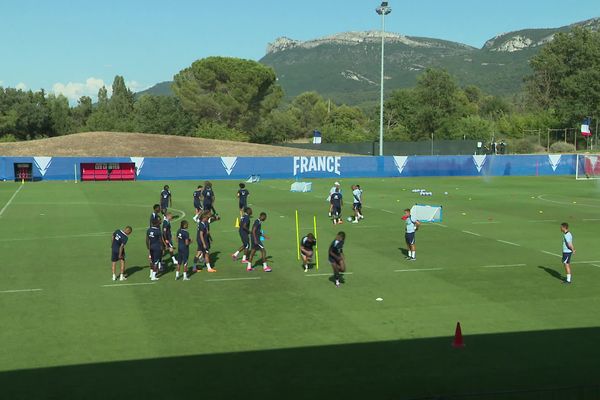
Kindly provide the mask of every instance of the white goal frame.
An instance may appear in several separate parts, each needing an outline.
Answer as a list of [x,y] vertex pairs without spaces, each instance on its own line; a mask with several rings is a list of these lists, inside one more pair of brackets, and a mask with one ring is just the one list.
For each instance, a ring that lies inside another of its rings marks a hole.
[[[600,179],[600,154],[577,154],[576,159],[576,180],[581,180]],[[591,170],[589,169],[591,166]]]

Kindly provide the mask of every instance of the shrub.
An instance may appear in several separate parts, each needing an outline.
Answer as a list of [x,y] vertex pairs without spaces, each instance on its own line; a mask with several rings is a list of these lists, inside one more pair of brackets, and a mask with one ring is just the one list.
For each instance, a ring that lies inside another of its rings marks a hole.
[[550,151],[554,153],[575,153],[575,147],[574,145],[570,143],[566,143],[562,141],[561,141],[553,143],[550,147]]
[[7,134],[0,136],[0,143],[12,142],[16,142],[17,140],[17,138],[12,134]]
[[247,142],[249,141],[249,136],[242,132],[222,125],[211,123],[206,123],[200,125],[197,129],[194,134],[195,137],[224,140]]
[[508,149],[510,153],[523,154],[532,154],[545,152],[545,148],[537,143],[536,143],[529,139],[518,139],[510,142]]

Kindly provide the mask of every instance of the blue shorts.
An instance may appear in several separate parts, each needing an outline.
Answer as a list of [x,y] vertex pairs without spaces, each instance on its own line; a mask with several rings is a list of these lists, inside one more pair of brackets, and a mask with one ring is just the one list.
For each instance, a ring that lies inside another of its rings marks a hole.
[[252,241],[252,249],[256,250],[260,250],[264,249],[264,244],[260,240],[256,242]]
[[406,243],[409,245],[414,245],[416,240],[415,237],[415,232],[411,232],[413,233],[406,233],[405,236]]
[[196,210],[200,210],[202,209],[202,205],[198,202],[194,202],[194,207]]
[[336,216],[340,216],[341,214],[341,206],[335,206],[335,204],[332,208],[332,215]]
[[112,262],[116,262],[121,260],[125,260],[125,251],[123,251],[122,257],[119,257],[119,249],[112,249],[112,255],[111,260]]
[[167,249],[174,249],[174,247],[172,243],[172,238],[168,238],[165,240]]
[[183,251],[180,249],[177,255],[177,260],[180,265],[184,265],[188,263],[189,255],[189,249],[183,250]]
[[563,264],[570,264],[571,262],[572,254],[573,254],[572,252],[566,253],[563,252],[562,259]]
[[249,234],[244,233],[240,233],[240,238],[245,249],[250,249],[250,239]]
[[247,206],[247,202],[239,202],[239,208],[242,210],[246,208]]
[[359,203],[353,203],[353,209],[356,210],[360,210],[362,209],[362,205],[359,201]]
[[166,210],[168,207],[168,203],[161,203],[160,205],[161,209],[162,209]]
[[150,254],[151,262],[152,264],[157,265],[159,264],[162,258],[162,248],[150,248]]
[[197,241],[197,251],[203,253],[208,253],[210,250],[210,242],[209,240],[206,247],[204,247],[201,241]]

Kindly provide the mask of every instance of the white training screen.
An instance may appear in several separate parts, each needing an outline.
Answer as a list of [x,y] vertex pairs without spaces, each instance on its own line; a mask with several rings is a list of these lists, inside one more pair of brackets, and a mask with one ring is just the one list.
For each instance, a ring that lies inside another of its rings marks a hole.
[[442,222],[442,206],[421,205],[417,204],[411,208],[411,215],[415,217],[418,221],[423,222]]
[[294,182],[291,186],[291,191],[294,192],[311,192],[312,190],[312,183],[310,182]]
[[595,179],[600,179],[600,156],[597,154],[577,154],[576,171],[576,180]]

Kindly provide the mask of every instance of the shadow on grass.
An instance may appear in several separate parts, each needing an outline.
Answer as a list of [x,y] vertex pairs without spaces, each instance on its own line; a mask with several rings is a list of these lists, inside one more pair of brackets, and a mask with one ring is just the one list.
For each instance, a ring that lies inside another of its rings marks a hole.
[[400,250],[404,257],[408,257],[408,249],[400,247],[401,248],[397,248]]
[[142,270],[147,267],[135,266],[130,266],[125,269],[125,274],[128,278],[129,277]]
[[538,266],[539,269],[541,269],[547,273],[554,278],[560,280],[560,281],[564,281],[564,279],[560,272],[555,270],[555,269],[544,266]]
[[[67,399],[162,399],[185,398],[224,399],[400,399],[496,399],[500,400],[527,399],[595,400],[599,398],[600,348],[597,344],[600,337],[600,328],[575,329],[465,336],[465,349],[451,348],[452,337],[352,344],[162,358],[0,372],[0,389],[5,399],[38,398]],[[576,389],[559,389],[566,384]],[[546,392],[524,392],[532,389]]]

